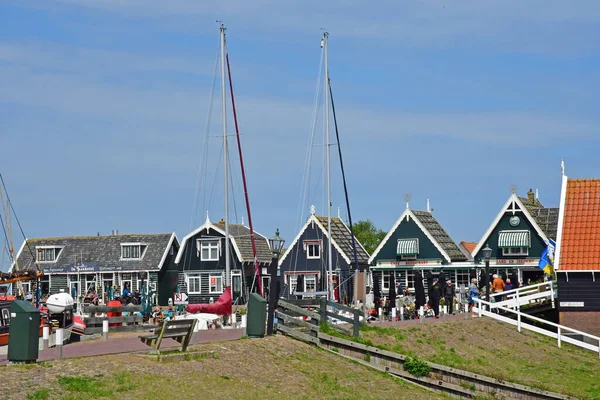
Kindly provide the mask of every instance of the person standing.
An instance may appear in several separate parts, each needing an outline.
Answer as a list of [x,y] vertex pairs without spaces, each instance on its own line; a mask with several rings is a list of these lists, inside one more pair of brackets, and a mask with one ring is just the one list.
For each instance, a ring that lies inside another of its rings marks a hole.
[[440,287],[439,282],[437,277],[434,277],[433,280],[432,286],[429,292],[429,302],[434,312],[435,316],[435,318],[439,318],[439,306],[441,294],[440,291]]
[[445,303],[447,306],[448,313],[450,313],[454,315],[454,308],[455,290],[455,286],[452,284],[451,279],[447,279],[446,285],[444,289],[444,299]]

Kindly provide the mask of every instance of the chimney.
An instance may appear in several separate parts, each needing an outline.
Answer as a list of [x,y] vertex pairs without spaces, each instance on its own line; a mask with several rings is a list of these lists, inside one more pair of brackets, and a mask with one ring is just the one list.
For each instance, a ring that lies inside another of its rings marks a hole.
[[118,235],[118,231],[117,229],[113,229],[112,232],[112,236],[116,236]]
[[528,199],[532,202],[536,201],[535,200],[535,196],[534,193],[532,189],[531,188],[527,194],[528,195]]

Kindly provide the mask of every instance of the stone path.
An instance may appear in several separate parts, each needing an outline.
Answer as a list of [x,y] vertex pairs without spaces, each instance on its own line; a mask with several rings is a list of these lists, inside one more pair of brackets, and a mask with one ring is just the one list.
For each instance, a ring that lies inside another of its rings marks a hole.
[[[73,343],[63,346],[63,358],[72,358],[114,354],[142,352],[149,351],[150,347],[142,343],[137,336],[149,333],[141,331],[134,335],[109,337],[108,341],[103,341],[102,338],[95,340],[89,340]],[[190,345],[211,342],[227,341],[239,339],[245,334],[245,329],[217,329],[213,330],[205,330],[194,333]],[[55,347],[39,351],[38,361],[48,361],[58,359],[58,351]],[[164,339],[160,349],[176,348],[181,345],[173,339]],[[0,365],[8,364],[7,355],[0,355]]]

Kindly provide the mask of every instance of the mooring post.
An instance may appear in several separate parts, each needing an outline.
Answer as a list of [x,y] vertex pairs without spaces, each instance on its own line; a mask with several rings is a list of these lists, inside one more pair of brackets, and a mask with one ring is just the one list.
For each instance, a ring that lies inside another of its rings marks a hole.
[[62,328],[58,328],[55,333],[56,345],[58,353],[58,360],[62,359],[63,341],[64,336],[63,334],[64,332]]
[[395,326],[396,322],[396,308],[394,308],[396,307],[392,308],[391,316],[392,320],[392,322]]
[[358,337],[359,335],[360,321],[359,317],[360,315],[360,311],[356,310],[355,312],[354,310],[353,317],[354,320],[353,325],[353,335],[354,337]]
[[402,320],[403,322],[404,318],[404,307],[400,307],[400,320]]
[[109,328],[109,324],[107,319],[105,319],[102,324],[103,340],[106,341],[108,340]]
[[327,323],[327,299],[325,296],[321,296],[319,300],[319,311],[320,319],[319,324]]
[[48,326],[43,326],[43,347],[44,349],[48,349],[49,347],[50,329],[50,327]]

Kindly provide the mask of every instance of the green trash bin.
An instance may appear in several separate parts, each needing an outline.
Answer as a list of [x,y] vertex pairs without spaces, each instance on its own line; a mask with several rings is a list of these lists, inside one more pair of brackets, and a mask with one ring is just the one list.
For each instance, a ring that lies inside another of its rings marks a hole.
[[40,327],[40,311],[34,307],[30,301],[15,300],[11,304],[10,310],[11,316],[9,330],[8,353],[8,360],[18,362],[34,362],[38,359],[39,349]]
[[251,293],[249,297],[248,306],[246,336],[254,338],[264,338],[266,329],[267,307],[268,302],[257,293]]

